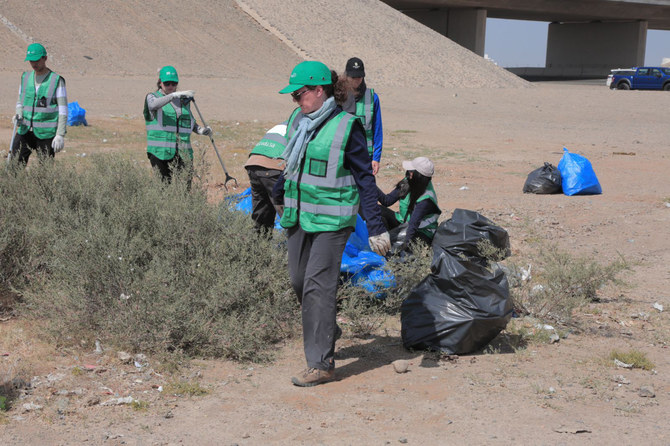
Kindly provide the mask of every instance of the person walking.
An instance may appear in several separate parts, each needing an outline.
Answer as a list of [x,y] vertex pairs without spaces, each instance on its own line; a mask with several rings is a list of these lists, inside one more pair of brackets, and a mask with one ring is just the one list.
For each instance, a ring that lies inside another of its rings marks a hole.
[[[381,190],[377,189],[382,217],[385,226],[395,241],[401,229],[406,229],[405,237],[397,252],[406,251],[410,243],[418,239],[430,245],[438,226],[437,222],[441,211],[438,205],[437,197],[431,181],[434,174],[434,165],[427,157],[418,157],[410,161],[403,161],[402,165],[406,171],[406,175],[389,194],[384,194]],[[399,212],[394,212],[388,207],[399,201]]]
[[384,256],[390,248],[390,237],[383,225],[377,202],[375,178],[372,174],[364,131],[359,121],[336,104],[334,96],[344,94],[336,73],[330,71],[326,65],[317,61],[305,61],[295,66],[289,78],[289,85],[281,90],[281,94],[290,94],[298,106],[288,120],[287,146],[282,156],[286,161],[285,167],[274,189],[275,201],[284,207],[280,225],[287,230],[289,270],[292,285],[301,304],[304,348],[307,368],[292,378],[292,384],[305,387],[326,383],[334,378],[334,358],[335,342],[341,333],[336,323],[336,298],[342,255],[349,236],[355,226],[359,205],[365,209],[371,249]]
[[268,234],[272,231],[275,223],[277,206],[272,195],[272,191],[283,169],[283,161],[281,157],[287,143],[286,138],[287,122],[273,126],[253,148],[245,165],[250,180],[252,204],[252,212],[251,217],[254,222],[254,226],[257,232],[264,232]]
[[160,69],[157,84],[157,91],[146,94],[143,113],[147,132],[147,155],[152,167],[159,171],[164,181],[170,182],[173,172],[185,168],[189,169],[189,186],[192,169],[193,153],[190,137],[193,132],[202,135],[210,135],[212,130],[209,126],[203,127],[198,125],[190,109],[190,103],[194,96],[194,90],[177,91],[179,79],[176,69],[172,66],[165,66]]
[[65,79],[46,66],[48,56],[45,47],[39,43],[33,43],[28,46],[25,60],[29,62],[32,70],[22,74],[15,114],[12,120],[17,129],[13,144],[10,150],[11,156],[17,158],[19,163],[26,165],[32,152],[36,151],[39,157],[53,157],[64,148],[64,139],[66,132],[68,109]]
[[380,103],[378,95],[371,89],[367,87],[365,80],[365,70],[363,62],[360,58],[352,57],[346,62],[345,73],[353,91],[343,106],[344,110],[356,115],[360,120],[365,130],[368,151],[371,159],[373,175],[377,175],[380,165],[383,143],[383,130]]

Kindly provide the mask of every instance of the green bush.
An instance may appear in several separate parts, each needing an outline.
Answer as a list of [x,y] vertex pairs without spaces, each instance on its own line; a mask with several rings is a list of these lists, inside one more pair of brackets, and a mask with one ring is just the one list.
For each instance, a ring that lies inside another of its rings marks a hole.
[[542,319],[552,319],[558,322],[569,322],[574,311],[587,304],[598,300],[598,290],[609,284],[622,284],[618,277],[622,271],[629,269],[628,264],[621,258],[606,264],[602,264],[588,257],[574,256],[560,249],[555,245],[540,245],[532,267],[533,277],[531,281],[523,282],[517,279],[522,274],[519,265],[512,262],[507,264],[509,270],[514,279],[510,291],[515,307],[520,313],[532,315]]
[[30,315],[48,320],[50,331],[59,343],[77,343],[84,339],[96,339],[135,351],[152,352],[178,352],[193,355],[220,356],[243,360],[262,360],[270,357],[275,343],[292,335],[299,323],[296,301],[288,279],[283,235],[270,239],[256,236],[248,215],[208,203],[206,193],[195,183],[191,192],[187,191],[185,178],[177,178],[169,185],[148,174],[146,167],[110,157],[95,157],[91,167],[79,172],[75,168],[52,162],[31,163],[28,169],[10,169],[0,175],[0,283],[20,293]]

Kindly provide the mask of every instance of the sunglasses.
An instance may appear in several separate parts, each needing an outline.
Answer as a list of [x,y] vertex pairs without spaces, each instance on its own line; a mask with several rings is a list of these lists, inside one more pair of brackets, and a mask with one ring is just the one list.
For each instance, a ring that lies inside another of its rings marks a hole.
[[179,83],[177,82],[170,81],[167,81],[163,82],[163,85],[168,86],[175,86]]
[[291,95],[294,101],[299,101],[302,95],[307,92],[312,90],[308,89],[306,89],[300,92],[295,92],[291,93]]

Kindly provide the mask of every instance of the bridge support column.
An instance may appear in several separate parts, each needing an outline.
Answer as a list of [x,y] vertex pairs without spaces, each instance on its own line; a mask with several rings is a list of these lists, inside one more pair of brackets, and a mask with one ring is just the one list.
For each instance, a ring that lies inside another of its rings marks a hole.
[[646,21],[634,22],[604,22],[582,23],[550,23],[548,30],[546,61],[546,74],[566,76],[597,75],[607,75],[612,68],[637,66],[644,65],[647,29],[648,25]]
[[485,42],[485,36],[487,12],[485,9],[467,8],[458,8],[456,9],[419,10],[413,11],[402,11],[407,15],[417,21],[452,40],[460,45],[481,56],[484,56]]

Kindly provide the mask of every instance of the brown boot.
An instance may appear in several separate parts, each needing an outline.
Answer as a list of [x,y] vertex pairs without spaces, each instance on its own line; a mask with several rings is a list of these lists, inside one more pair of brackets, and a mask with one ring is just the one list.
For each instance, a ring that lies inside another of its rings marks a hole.
[[291,380],[294,385],[301,387],[310,387],[314,386],[330,381],[334,378],[334,369],[329,370],[327,371],[314,368],[308,368],[302,372],[298,377],[292,377]]

